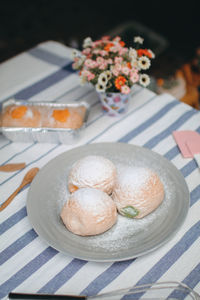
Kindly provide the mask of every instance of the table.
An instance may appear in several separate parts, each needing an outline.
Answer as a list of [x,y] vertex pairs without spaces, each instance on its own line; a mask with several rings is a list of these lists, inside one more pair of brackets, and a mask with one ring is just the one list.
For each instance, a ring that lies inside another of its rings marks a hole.
[[4,298],[10,291],[34,293],[78,294],[93,295],[114,290],[152,282],[173,280],[186,283],[200,294],[200,172],[194,159],[184,159],[181,154],[172,136],[172,130],[194,130],[200,133],[200,113],[191,107],[178,101],[168,94],[157,95],[149,90],[136,85],[133,90],[132,99],[127,113],[119,118],[105,116],[102,112],[97,96],[92,88],[85,86],[80,86],[78,75],[72,70],[70,53],[71,49],[59,43],[52,41],[47,41],[7,61],[0,65],[0,102],[10,98],[48,101],[52,100],[60,102],[85,100],[90,102],[91,108],[87,127],[79,141],[74,145],[52,144],[39,144],[13,143],[0,134],[0,164],[16,162],[26,162],[27,167],[23,170],[12,173],[0,173],[0,179],[1,203],[5,200],[20,183],[27,170],[35,166],[41,168],[49,161],[61,153],[78,146],[89,143],[108,142],[120,142],[138,145],[148,148],[162,155],[173,163],[184,176],[190,191],[190,208],[186,220],[176,234],[165,245],[150,253],[141,257],[125,261],[100,263],[81,260],[59,253],[44,242],[35,232],[31,226],[27,217],[26,206],[26,199],[29,186],[21,191],[10,205],[0,213],[0,298]]

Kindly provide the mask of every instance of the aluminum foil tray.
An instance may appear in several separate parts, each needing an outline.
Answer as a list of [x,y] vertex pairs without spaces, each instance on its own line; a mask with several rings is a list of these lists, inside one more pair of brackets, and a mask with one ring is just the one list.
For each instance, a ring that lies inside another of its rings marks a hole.
[[[56,143],[71,144],[77,141],[82,133],[86,125],[90,109],[89,104],[85,102],[73,103],[66,104],[62,103],[42,102],[30,102],[11,99],[2,104],[0,118],[1,122],[0,132],[10,140],[17,142],[31,143],[35,142],[44,143]],[[67,128],[61,128],[39,127],[20,127],[4,126],[3,121],[3,111],[10,105],[14,105],[18,106],[20,105],[31,106],[35,106],[41,108],[47,108],[58,109],[69,108],[67,109],[75,108],[80,109],[78,108],[84,107],[83,120],[81,127],[75,129]]]

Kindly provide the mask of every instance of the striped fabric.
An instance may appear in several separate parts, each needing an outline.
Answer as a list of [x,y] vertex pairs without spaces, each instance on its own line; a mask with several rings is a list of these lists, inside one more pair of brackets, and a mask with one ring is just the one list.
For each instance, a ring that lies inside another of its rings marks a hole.
[[29,186],[24,188],[7,208],[0,213],[0,298],[4,299],[10,291],[34,293],[80,294],[93,295],[121,288],[131,287],[141,284],[170,280],[183,282],[200,293],[200,171],[193,159],[183,159],[172,136],[172,130],[195,130],[200,133],[200,113],[192,108],[178,101],[168,94],[158,96],[152,92],[139,86],[134,87],[128,112],[120,118],[108,117],[103,114],[96,94],[89,86],[80,87],[78,75],[72,70],[70,54],[70,49],[58,43],[50,41],[42,44],[6,62],[0,66],[0,77],[4,83],[0,86],[0,98],[1,102],[11,97],[21,99],[63,102],[67,102],[84,100],[90,103],[91,109],[87,127],[77,144],[70,145],[54,144],[38,144],[12,143],[0,134],[0,164],[16,162],[26,162],[27,166],[24,170],[17,171],[13,173],[0,173],[0,180],[1,202],[3,202],[20,183],[28,169],[35,166],[41,168],[49,161],[61,153],[78,146],[91,143],[106,142],[120,142],[144,146],[162,155],[172,162],[184,176],[189,188],[191,199],[189,212],[184,223],[175,235],[163,246],[149,254],[141,257],[125,261],[100,263],[85,261],[64,255],[47,245],[35,232],[31,226],[27,217],[26,206],[26,199]]

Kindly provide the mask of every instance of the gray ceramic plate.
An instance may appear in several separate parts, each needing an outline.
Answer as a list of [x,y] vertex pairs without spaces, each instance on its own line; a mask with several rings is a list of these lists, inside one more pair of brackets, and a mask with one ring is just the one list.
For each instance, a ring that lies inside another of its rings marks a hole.
[[[182,175],[173,164],[157,153],[141,147],[122,143],[98,143],[75,148],[60,155],[53,159],[42,168],[32,183],[28,194],[27,205],[28,217],[33,227],[40,237],[44,239],[51,246],[61,252],[74,257],[86,260],[97,261],[115,261],[126,260],[146,254],[156,249],[168,241],[176,232],[183,222],[187,214],[189,206],[189,192],[185,181]],[[74,162],[83,157],[91,154],[94,155],[101,155],[110,159],[114,162],[119,171],[122,165],[137,166],[144,166],[153,169],[159,176],[164,185],[165,191],[165,198],[162,204],[152,213],[142,219],[129,219],[118,215],[118,221],[111,229],[104,233],[96,236],[87,237],[83,237],[73,234],[66,229],[60,218],[60,211],[68,196],[67,183],[68,172]]]

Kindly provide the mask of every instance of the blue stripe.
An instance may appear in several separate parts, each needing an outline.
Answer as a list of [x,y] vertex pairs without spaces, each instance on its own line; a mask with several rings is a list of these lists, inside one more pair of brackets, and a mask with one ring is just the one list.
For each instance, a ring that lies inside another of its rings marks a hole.
[[54,293],[65,283],[79,271],[87,262],[87,261],[82,260],[78,259],[74,259],[65,267],[52,279],[37,292],[40,293]]
[[179,170],[182,172],[182,173],[184,177],[187,177],[188,175],[189,174],[197,168],[197,164],[196,164],[195,160],[193,160],[191,161]]
[[[25,166],[27,167],[35,163],[36,162],[37,162],[44,157],[53,151],[60,146],[60,144],[56,144],[56,146],[55,146],[42,155],[36,159],[32,161],[28,164]],[[11,179],[15,177],[17,175],[25,169],[23,169],[18,171],[17,172],[2,182],[1,181],[0,186],[7,182]]]
[[25,217],[27,216],[27,213],[25,205],[23,208],[22,208],[7,219],[3,222],[0,225],[0,235],[7,231],[9,229],[20,221]]
[[189,274],[183,281],[183,283],[184,283],[190,287],[190,288],[194,289],[196,285],[200,282],[200,262]]
[[159,134],[154,137],[149,141],[145,144],[143,145],[148,148],[152,148],[156,146],[156,145],[170,134],[179,127],[190,118],[195,114],[198,112],[193,109],[191,109],[185,113],[167,128]]
[[151,125],[157,121],[173,108],[177,105],[179,104],[179,102],[173,100],[173,101],[169,103],[162,108],[155,114],[150,118],[148,119],[143,123],[137,127],[132,130],[118,141],[121,142],[127,142],[139,134]]
[[[153,283],[157,281],[168,270],[176,261],[178,259],[184,254],[184,252],[188,250],[192,245],[199,237],[200,233],[200,221],[199,221],[189,229],[184,235],[179,242],[176,243],[174,247],[169,250],[148,272],[135,284],[137,286],[149,283]],[[127,296],[122,299],[130,299],[131,296]],[[140,293],[140,297],[141,296],[145,293]]]
[[[192,289],[200,282],[200,263],[199,263],[182,282]],[[174,290],[168,297],[168,298],[177,299],[185,299],[185,298],[187,294],[186,292],[178,290]]]
[[50,86],[52,86],[54,85],[63,79],[75,72],[72,67],[72,63],[68,64],[59,70],[54,73],[35,83],[22,90],[15,94],[15,98],[18,99],[25,100],[37,94],[46,89]]
[[31,229],[13,243],[8,247],[0,253],[0,265],[1,265],[11,258],[14,255],[20,250],[22,249],[36,238],[37,236],[36,232],[32,229]]
[[199,201],[200,197],[200,185],[198,185],[190,194],[190,206],[191,206],[197,202],[198,199]]
[[18,272],[1,285],[0,286],[0,298],[7,296],[9,292],[13,290],[24,281],[34,273],[49,260],[55,256],[58,252],[54,249],[50,247],[48,247],[41,253],[37,257],[33,259]]
[[34,146],[36,143],[34,143],[32,144],[20,151],[15,154],[5,161],[4,162],[2,165],[5,165],[6,164],[14,158],[19,155],[23,153]]
[[180,152],[180,151],[177,145],[175,146],[171,149],[164,155],[166,159],[167,158],[169,160],[171,160],[176,156],[181,153]]
[[109,268],[102,273],[85,288],[81,293],[81,295],[91,296],[94,295],[98,294],[99,292],[116,278],[129,266],[136,260],[134,259],[132,259],[130,260],[118,262],[113,263]]
[[62,67],[63,66],[72,61],[72,60],[66,57],[62,57],[45,49],[44,49],[37,47],[35,48],[33,48],[26,53],[30,54],[32,56],[37,58],[48,63]]
[[12,143],[10,140],[9,142],[4,145],[0,147],[0,150],[4,149],[6,147]]
[[[115,122],[113,123],[102,131],[101,133],[97,135],[93,138],[87,142],[88,143],[86,144],[91,143],[96,139],[103,135],[103,134],[109,130],[117,124],[121,122],[123,120],[127,118],[135,112],[142,108],[150,102],[154,100],[157,96],[158,95],[155,95],[149,99],[147,103],[142,104],[141,106],[137,108],[133,111],[130,112],[126,114]],[[118,140],[119,143],[122,140]]]

